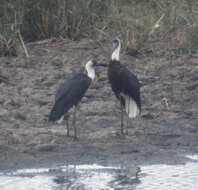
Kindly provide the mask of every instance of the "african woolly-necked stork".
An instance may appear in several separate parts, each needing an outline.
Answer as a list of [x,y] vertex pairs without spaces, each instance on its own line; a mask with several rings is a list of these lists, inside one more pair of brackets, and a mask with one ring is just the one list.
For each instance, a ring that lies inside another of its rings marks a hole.
[[134,118],[140,115],[141,109],[140,88],[141,86],[136,76],[131,72],[123,65],[120,62],[119,56],[120,54],[121,43],[119,39],[117,39],[113,41],[113,52],[111,56],[111,59],[108,66],[108,76],[109,82],[115,95],[120,102],[121,108],[121,134],[124,134],[124,123],[123,125],[124,110],[127,115],[127,120],[126,135],[128,132],[128,119],[130,118]]
[[86,68],[87,74],[81,73],[75,74],[66,79],[59,87],[56,93],[55,100],[53,107],[49,116],[49,121],[60,123],[64,120],[64,117],[67,117],[67,136],[69,136],[69,130],[68,117],[67,112],[74,106],[73,120],[74,134],[74,138],[77,139],[77,130],[75,122],[76,120],[76,111],[78,104],[82,98],[89,87],[92,81],[94,80],[95,76],[95,71],[94,67],[99,66],[103,66],[102,64],[98,64],[95,60],[91,60],[86,63],[85,68]]

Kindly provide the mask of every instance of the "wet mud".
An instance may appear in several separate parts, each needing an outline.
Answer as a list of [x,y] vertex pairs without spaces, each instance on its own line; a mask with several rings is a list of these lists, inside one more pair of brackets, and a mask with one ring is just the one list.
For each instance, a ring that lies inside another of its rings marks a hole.
[[174,164],[183,162],[187,158],[180,156],[184,153],[198,153],[198,103],[197,99],[198,93],[198,53],[180,54],[173,52],[158,52],[151,54],[142,54],[135,57],[121,53],[121,62],[127,66],[139,79],[145,85],[141,88],[142,110],[141,117],[131,120],[129,126],[129,134],[125,136],[120,136],[120,112],[119,103],[116,99],[107,81],[106,68],[98,68],[96,79],[82,100],[77,115],[77,122],[79,141],[74,141],[72,137],[67,137],[66,125],[48,123],[48,116],[53,103],[56,90],[66,77],[73,73],[84,72],[84,64],[90,59],[95,58],[99,62],[108,64],[111,51],[111,43],[99,44],[87,39],[75,42],[68,40],[51,40],[26,44],[31,57],[27,59],[22,56],[12,58],[0,57],[0,86],[1,90],[0,101],[0,170],[30,167],[36,167],[78,163],[85,164],[99,163],[104,165],[137,164],[150,163],[154,164],[161,163],[169,163]]

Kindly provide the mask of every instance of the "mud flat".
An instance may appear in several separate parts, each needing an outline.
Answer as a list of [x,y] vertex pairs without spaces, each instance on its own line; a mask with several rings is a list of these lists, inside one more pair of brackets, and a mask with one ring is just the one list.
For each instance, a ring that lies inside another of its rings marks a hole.
[[58,40],[39,43],[31,43],[27,45],[31,57],[28,60],[23,57],[10,58],[0,57],[0,86],[1,90],[0,101],[0,170],[9,170],[19,168],[25,168],[51,166],[66,164],[91,164],[96,163],[104,165],[119,165],[124,162],[125,165],[152,164],[172,164],[183,163],[189,159],[182,155],[189,153],[198,153],[198,103],[197,99],[198,95],[198,53],[184,54],[178,54],[171,52],[142,55],[135,57],[122,54],[121,57],[122,63],[132,70],[145,85],[141,88],[142,108],[142,116],[130,122],[129,135],[123,138],[118,135],[120,128],[120,114],[119,105],[112,92],[106,78],[106,70],[102,68],[97,69],[97,78],[88,91],[83,99],[78,113],[77,122],[79,129],[79,141],[74,141],[73,138],[66,136],[66,127],[63,125],[57,125],[49,123],[47,119],[50,110],[52,106],[55,92],[60,83],[69,75],[75,72],[83,71],[83,67],[87,60],[94,57],[101,62],[108,63],[111,50],[107,43],[106,48],[102,48],[90,40],[84,40],[76,42],[65,40],[63,41]]

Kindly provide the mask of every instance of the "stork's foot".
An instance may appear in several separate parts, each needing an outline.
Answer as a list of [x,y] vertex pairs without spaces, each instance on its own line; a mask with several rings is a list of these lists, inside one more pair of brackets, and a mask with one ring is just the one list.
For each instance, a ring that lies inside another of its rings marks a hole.
[[79,139],[77,136],[74,136],[73,140],[76,141],[80,140]]
[[116,137],[117,137],[121,139],[125,139],[126,135],[123,133],[117,132],[115,133]]

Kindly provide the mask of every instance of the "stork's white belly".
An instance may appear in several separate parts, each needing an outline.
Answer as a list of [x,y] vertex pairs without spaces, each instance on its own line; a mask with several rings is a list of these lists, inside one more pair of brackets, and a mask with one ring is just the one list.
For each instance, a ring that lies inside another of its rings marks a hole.
[[129,96],[124,94],[124,95],[122,93],[123,98],[124,96],[125,101],[125,110],[129,118],[133,118],[137,117],[140,113],[140,110],[138,106],[134,100],[130,97]]

